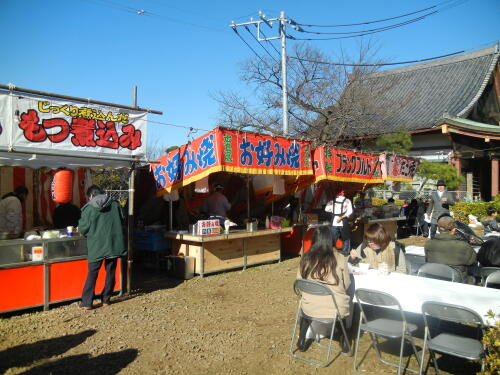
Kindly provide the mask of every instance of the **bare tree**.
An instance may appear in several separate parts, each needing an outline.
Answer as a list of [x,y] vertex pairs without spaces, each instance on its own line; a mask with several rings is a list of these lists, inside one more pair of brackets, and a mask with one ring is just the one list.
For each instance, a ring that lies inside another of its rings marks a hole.
[[[344,146],[352,143],[353,136],[360,138],[364,135],[379,132],[386,114],[376,104],[376,98],[387,90],[387,79],[381,87],[380,80],[367,79],[377,70],[377,66],[360,66],[381,63],[373,58],[377,50],[370,44],[360,46],[358,54],[354,59],[342,54],[334,60],[343,64],[330,64],[331,59],[319,50],[306,44],[298,44],[294,49],[294,57],[288,59],[288,71],[289,124],[290,136],[311,139],[318,143]],[[219,123],[223,126],[242,129],[249,129],[276,135],[281,134],[282,120],[282,97],[281,66],[278,60],[258,58],[244,61],[241,68],[241,80],[254,89],[256,96],[251,100],[235,92],[220,92],[214,96],[219,103]]]

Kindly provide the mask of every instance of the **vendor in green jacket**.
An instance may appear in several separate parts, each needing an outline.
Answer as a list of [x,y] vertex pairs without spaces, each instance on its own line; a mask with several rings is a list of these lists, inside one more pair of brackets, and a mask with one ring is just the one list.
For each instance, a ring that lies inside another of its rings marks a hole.
[[462,278],[465,282],[469,280],[473,282],[471,278],[468,277],[467,266],[476,265],[477,263],[475,250],[465,241],[461,240],[455,235],[456,229],[456,223],[452,217],[447,215],[439,218],[437,222],[439,233],[425,244],[425,250],[426,262],[443,264],[448,265],[457,270],[462,274]]
[[102,305],[107,307],[110,303],[110,298],[114,288],[116,267],[118,258],[126,254],[126,250],[123,236],[122,225],[122,211],[119,203],[108,195],[96,184],[88,188],[87,193],[88,203],[82,208],[81,215],[78,225],[79,232],[87,237],[88,267],[88,272],[82,295],[82,301],[80,307],[85,310],[92,310],[93,304],[95,286],[99,270],[103,262],[105,266],[106,274],[105,286],[101,294]]

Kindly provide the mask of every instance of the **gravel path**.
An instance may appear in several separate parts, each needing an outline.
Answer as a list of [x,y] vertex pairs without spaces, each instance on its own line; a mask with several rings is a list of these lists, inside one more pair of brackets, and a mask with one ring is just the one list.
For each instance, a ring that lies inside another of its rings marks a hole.
[[[297,300],[291,289],[300,258],[295,258],[282,262],[185,281],[168,280],[160,274],[152,273],[148,281],[128,299],[89,311],[79,310],[76,303],[55,307],[46,312],[40,311],[0,319],[0,373],[11,374],[262,374],[278,374],[351,373],[352,358],[341,356],[325,369],[318,369],[307,363],[292,358],[288,353]],[[368,374],[393,373],[369,355],[363,366]]]

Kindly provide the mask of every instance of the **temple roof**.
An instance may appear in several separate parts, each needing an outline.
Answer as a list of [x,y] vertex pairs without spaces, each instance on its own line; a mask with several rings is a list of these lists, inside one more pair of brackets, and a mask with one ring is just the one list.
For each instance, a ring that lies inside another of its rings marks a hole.
[[[373,94],[371,100],[371,107],[375,109],[375,113],[367,117],[367,121],[376,121],[383,125],[383,133],[405,129],[411,131],[432,128],[436,126],[438,121],[444,118],[466,118],[482,94],[493,73],[499,58],[498,47],[497,45],[458,56],[369,74],[360,81],[363,86],[367,85]],[[379,111],[385,111],[382,115]],[[353,131],[359,135],[362,133]]]

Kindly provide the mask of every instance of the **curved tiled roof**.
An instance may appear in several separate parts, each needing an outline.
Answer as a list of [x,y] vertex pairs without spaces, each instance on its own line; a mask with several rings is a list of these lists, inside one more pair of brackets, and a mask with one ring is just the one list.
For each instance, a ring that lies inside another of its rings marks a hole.
[[[433,128],[436,122],[444,117],[466,117],[483,92],[491,76],[499,57],[497,45],[460,56],[374,73],[362,79],[362,85],[370,87],[371,92],[378,92],[371,100],[371,108],[376,108],[375,112],[371,117],[383,124],[384,132],[399,130],[403,127],[410,131],[415,130]],[[387,108],[393,108],[382,118],[378,111],[387,111]]]

